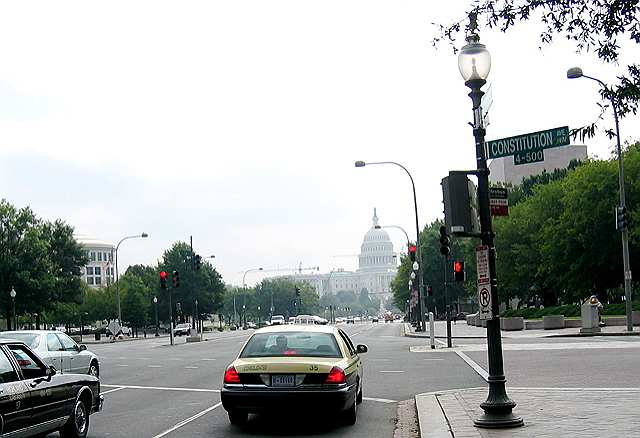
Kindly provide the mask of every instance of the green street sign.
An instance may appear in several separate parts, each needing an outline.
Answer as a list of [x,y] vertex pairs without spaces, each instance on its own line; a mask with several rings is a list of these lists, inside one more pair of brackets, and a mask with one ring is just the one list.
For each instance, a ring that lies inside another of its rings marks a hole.
[[[545,149],[568,145],[570,144],[569,137],[569,128],[566,126],[557,128],[521,135],[487,142],[490,159],[508,156],[535,151],[540,151]],[[541,161],[543,160],[530,161],[530,162]]]
[[544,153],[542,149],[536,151],[536,150],[529,152],[518,152],[514,154],[514,165],[520,165],[544,161]]

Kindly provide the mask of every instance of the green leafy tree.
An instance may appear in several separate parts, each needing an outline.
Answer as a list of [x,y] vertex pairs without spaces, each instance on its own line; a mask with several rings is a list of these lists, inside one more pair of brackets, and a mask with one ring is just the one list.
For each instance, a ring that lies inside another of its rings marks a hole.
[[9,328],[12,303],[8,293],[12,287],[16,290],[16,313],[21,314],[42,313],[54,308],[55,304],[61,302],[71,302],[80,303],[82,297],[81,268],[86,262],[86,256],[82,248],[73,238],[73,228],[61,221],[49,222],[38,219],[31,209],[27,208],[18,209],[3,199],[0,203],[0,292],[0,308],[4,309]]

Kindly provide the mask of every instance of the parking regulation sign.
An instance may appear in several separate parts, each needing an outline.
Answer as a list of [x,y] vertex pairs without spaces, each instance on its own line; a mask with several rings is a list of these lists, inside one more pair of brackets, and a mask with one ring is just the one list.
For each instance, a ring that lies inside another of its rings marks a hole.
[[477,278],[477,286],[479,310],[479,318],[482,320],[493,319],[491,296],[490,274],[489,267],[489,249],[487,245],[476,246]]

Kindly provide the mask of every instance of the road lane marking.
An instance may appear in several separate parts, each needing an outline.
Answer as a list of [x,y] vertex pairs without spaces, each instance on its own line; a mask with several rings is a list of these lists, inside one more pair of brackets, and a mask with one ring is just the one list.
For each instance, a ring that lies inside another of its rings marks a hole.
[[163,366],[159,365],[148,365],[149,368],[160,368]]
[[377,398],[363,397],[363,400],[378,402],[385,403],[397,403],[397,401],[395,400],[386,399],[382,398]]
[[383,370],[378,372],[382,373],[403,373],[406,371],[400,370]]
[[102,387],[111,387],[115,388],[117,387],[129,389],[143,389],[154,390],[175,391],[194,392],[217,393],[221,393],[220,389],[214,389],[192,388],[167,387],[142,386],[132,385],[121,385],[105,384],[101,384]]
[[436,342],[437,342],[442,345],[447,345],[447,343],[443,341],[438,339],[434,339],[435,341]]
[[99,393],[102,395],[103,395],[111,393],[125,389],[127,389],[124,387],[119,387],[106,391]]
[[186,366],[183,368],[188,369],[198,369],[198,367],[196,366]]
[[460,351],[456,351],[456,354],[468,364],[475,371],[486,381],[488,382],[488,378],[489,376],[488,372],[484,370],[481,366],[474,361],[468,356],[462,352]]
[[212,358],[203,358],[200,360],[205,361],[215,361],[218,359]]
[[445,359],[437,358],[439,359],[422,359],[425,361],[441,361]]
[[368,361],[390,361],[390,359],[378,358],[380,359],[368,359]]
[[130,365],[126,364],[117,364],[117,366],[122,367],[127,367]]
[[171,428],[159,434],[154,436],[153,438],[160,438],[176,430],[193,421],[214,410],[223,404],[220,402],[216,404],[178,423]]

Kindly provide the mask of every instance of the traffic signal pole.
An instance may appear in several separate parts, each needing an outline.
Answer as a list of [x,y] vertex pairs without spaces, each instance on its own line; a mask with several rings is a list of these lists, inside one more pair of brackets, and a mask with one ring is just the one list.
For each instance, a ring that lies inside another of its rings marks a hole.
[[452,348],[451,325],[450,313],[448,306],[448,285],[447,276],[449,268],[449,258],[446,254],[444,257],[444,305],[446,317],[447,344],[447,348]]

